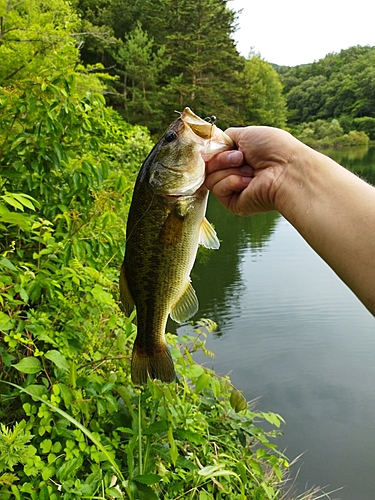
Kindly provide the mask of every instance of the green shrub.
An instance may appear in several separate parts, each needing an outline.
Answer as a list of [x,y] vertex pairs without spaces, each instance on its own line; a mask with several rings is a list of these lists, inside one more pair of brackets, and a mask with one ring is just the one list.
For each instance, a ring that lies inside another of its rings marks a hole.
[[169,385],[149,381],[147,387],[141,390],[134,388],[130,382],[129,357],[136,330],[131,322],[119,315],[116,322],[112,321],[112,329],[122,331],[106,335],[101,344],[87,350],[84,362],[79,365],[66,359],[58,350],[51,350],[37,357],[26,357],[12,367],[26,378],[23,387],[2,384],[2,391],[9,407],[24,419],[12,429],[3,425],[0,434],[0,449],[8,458],[0,461],[0,498],[11,498],[11,493],[18,498],[123,498],[161,498],[175,500],[179,498],[203,498],[264,499],[277,497],[283,473],[289,464],[268,439],[276,432],[265,433],[256,421],[263,418],[278,428],[283,419],[276,414],[250,411],[241,393],[233,387],[228,377],[219,378],[214,372],[193,362],[192,355],[198,348],[209,354],[205,347],[204,338],[213,325],[208,321],[198,323],[193,334],[180,338],[169,336],[179,381]]
[[315,121],[301,124],[296,126],[291,129],[291,133],[297,137],[298,139],[312,147],[322,148],[327,147],[336,147],[357,146],[368,145],[369,141],[368,135],[363,131],[352,130],[344,134],[344,130],[341,126],[338,120],[334,119],[330,121],[319,119]]
[[107,109],[101,96],[89,93],[83,96],[75,91],[75,77],[56,73],[51,78],[40,75],[13,88],[0,88],[1,110],[0,222],[2,233],[0,244],[0,366],[1,370],[0,397],[0,497],[5,500],[111,498],[148,499],[207,498],[277,498],[283,472],[289,465],[255,421],[263,418],[279,427],[282,418],[275,414],[249,411],[241,393],[233,388],[228,378],[220,378],[195,363],[191,355],[198,347],[207,352],[201,339],[212,326],[210,322],[200,323],[195,334],[181,339],[170,337],[179,380],[170,386],[151,381],[144,390],[135,389],[130,381],[130,355],[136,332],[132,319],[124,316],[118,305],[118,269],[122,259],[125,240],[125,222],[136,172],[152,145],[144,129],[127,125],[112,111]]

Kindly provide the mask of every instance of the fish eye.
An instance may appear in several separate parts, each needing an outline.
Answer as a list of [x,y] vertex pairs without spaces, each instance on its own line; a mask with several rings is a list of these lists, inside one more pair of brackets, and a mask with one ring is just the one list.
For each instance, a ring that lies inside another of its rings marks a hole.
[[174,141],[177,137],[177,135],[175,131],[169,130],[165,135],[165,140],[169,143]]

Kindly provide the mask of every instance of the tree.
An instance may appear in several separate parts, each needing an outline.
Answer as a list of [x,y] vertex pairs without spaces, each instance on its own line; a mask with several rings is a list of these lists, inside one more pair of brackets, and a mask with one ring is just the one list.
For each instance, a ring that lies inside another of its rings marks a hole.
[[328,119],[337,118],[345,125],[345,129],[353,124],[353,119],[366,116],[375,117],[374,81],[375,47],[362,46],[355,46],[337,53],[328,54],[325,58],[312,64],[290,68],[278,68],[284,83],[288,106],[290,124],[297,124],[302,122],[313,121],[320,118]]
[[246,61],[244,69],[241,75],[240,83],[242,90],[242,109],[241,116],[243,124],[266,125],[280,127],[285,126],[286,118],[286,107],[285,98],[282,92],[282,86],[279,76],[270,64],[257,57],[253,57]]
[[[141,0],[135,1],[125,0],[120,12],[117,0],[79,0],[79,8],[86,22],[99,25],[101,31],[107,27],[118,39],[109,47],[91,37],[85,40],[81,52],[85,62],[95,63],[94,56],[109,68],[110,74],[121,77],[112,86],[113,92],[118,94],[108,96],[108,100],[129,120],[149,126],[153,133],[160,133],[169,123],[175,109],[191,106],[201,116],[218,115],[222,127],[237,121],[236,88],[236,74],[242,69],[244,60],[237,52],[232,35],[235,29],[236,13],[227,8],[227,0]],[[141,74],[137,73],[137,65],[141,70]]]
[[287,95],[287,103],[289,116],[288,121],[291,123],[299,123],[309,121],[313,121],[319,118],[325,117],[324,106],[326,102],[327,88],[327,79],[323,76],[312,76],[297,86],[293,87]]
[[155,97],[158,93],[157,84],[165,68],[168,64],[169,60],[165,55],[165,47],[161,46],[155,51],[153,38],[148,36],[147,32],[143,30],[139,21],[134,30],[125,36],[125,41],[120,47],[118,51],[115,55],[115,59],[119,62],[122,68],[121,72],[123,76],[123,100],[126,118],[133,123],[145,122],[148,126],[158,111]]
[[0,84],[6,85],[15,78],[20,79],[41,67],[53,66],[56,62],[56,53],[64,58],[65,67],[71,67],[76,63],[78,54],[72,34],[80,26],[78,17],[69,5],[62,0],[53,0],[46,6],[44,0],[14,2],[8,0],[0,4]]

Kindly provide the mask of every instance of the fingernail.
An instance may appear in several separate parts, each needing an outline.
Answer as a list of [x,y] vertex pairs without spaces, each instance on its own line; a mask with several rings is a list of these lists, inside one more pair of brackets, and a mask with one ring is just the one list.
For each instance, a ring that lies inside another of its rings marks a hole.
[[228,155],[227,159],[228,163],[232,166],[236,166],[240,165],[243,161],[243,155],[241,151],[235,150],[236,151],[231,151]]

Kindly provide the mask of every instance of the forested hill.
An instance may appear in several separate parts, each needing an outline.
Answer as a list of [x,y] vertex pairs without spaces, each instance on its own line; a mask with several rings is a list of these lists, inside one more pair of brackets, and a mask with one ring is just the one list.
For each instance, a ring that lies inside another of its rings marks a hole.
[[128,122],[147,125],[151,132],[158,134],[167,126],[175,109],[181,110],[185,106],[191,106],[197,114],[205,117],[214,113],[218,118],[221,127],[251,123],[279,126],[285,125],[286,113],[285,101],[278,75],[269,64],[255,57],[248,61],[237,52],[232,36],[236,28],[236,13],[229,8],[226,0],[106,0],[77,0],[76,7],[82,21],[80,45],[81,58],[86,65],[101,63],[104,67],[104,72],[116,77],[111,84],[107,99]]
[[344,132],[354,129],[364,131],[371,139],[375,140],[375,47],[365,46],[355,46],[337,53],[328,54],[325,58],[310,64],[293,67],[274,67],[280,75],[287,101],[288,113],[288,122],[291,126],[307,122],[311,122],[322,119],[326,120],[337,119]]

